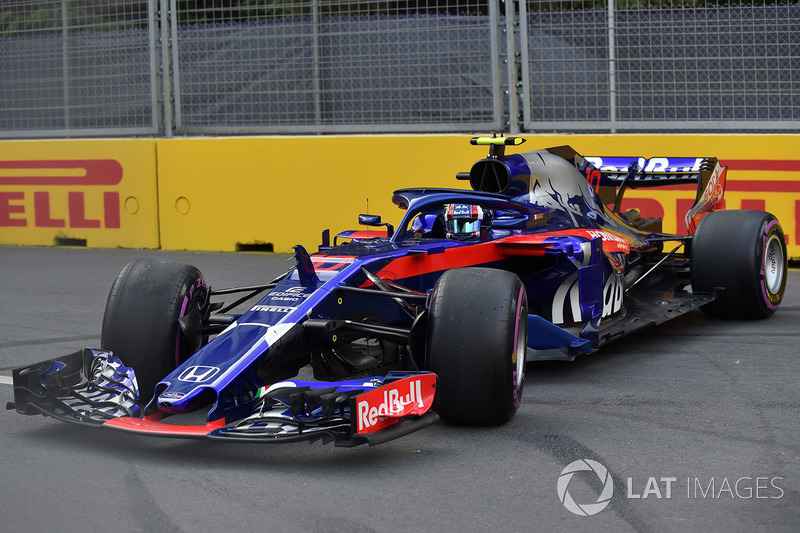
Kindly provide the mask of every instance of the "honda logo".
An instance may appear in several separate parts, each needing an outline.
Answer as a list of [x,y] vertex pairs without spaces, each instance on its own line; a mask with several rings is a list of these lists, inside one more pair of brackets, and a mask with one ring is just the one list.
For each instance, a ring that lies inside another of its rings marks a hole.
[[179,380],[184,382],[201,383],[208,381],[216,375],[221,370],[217,367],[207,366],[191,366],[184,371],[178,378]]

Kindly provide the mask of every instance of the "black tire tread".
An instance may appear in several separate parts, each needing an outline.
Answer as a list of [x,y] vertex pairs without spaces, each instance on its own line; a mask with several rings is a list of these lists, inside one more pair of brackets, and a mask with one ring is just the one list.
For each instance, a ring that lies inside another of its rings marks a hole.
[[[774,312],[764,300],[760,286],[764,235],[769,224],[776,219],[772,214],[753,210],[725,210],[711,212],[702,218],[691,243],[691,277],[693,290],[700,292],[711,292],[723,290],[716,300],[703,307],[703,311],[711,316],[725,318],[765,318]],[[784,245],[784,263],[787,259],[783,232],[779,225],[775,229]],[[779,294],[781,298],[785,287],[786,264],[784,264],[784,277]]]
[[[143,258],[128,263],[119,274],[109,293],[104,314],[101,338],[101,348],[112,351],[124,364],[133,368],[136,373],[142,402],[148,401],[152,396],[155,385],[176,367],[176,340],[179,333],[178,321],[184,298],[188,295],[189,287],[203,277],[197,268],[172,261],[153,258]],[[181,344],[181,360],[189,355]]]
[[[428,368],[438,374],[438,389],[434,409],[446,422],[471,425],[497,425],[508,421],[516,412],[518,403],[513,400],[514,387],[512,378],[510,356],[514,348],[513,332],[516,325],[517,297],[520,293],[521,281],[514,273],[488,268],[465,268],[446,271],[436,285],[431,300],[428,333],[427,359]],[[527,313],[527,303],[522,311]]]

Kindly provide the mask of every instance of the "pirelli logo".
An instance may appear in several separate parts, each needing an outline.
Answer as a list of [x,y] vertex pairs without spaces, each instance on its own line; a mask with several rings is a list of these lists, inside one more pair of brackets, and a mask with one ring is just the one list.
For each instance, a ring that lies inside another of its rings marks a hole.
[[96,228],[117,229],[121,227],[120,206],[120,194],[115,188],[123,180],[123,168],[119,161],[112,159],[75,159],[71,160],[32,160],[0,161],[0,227],[81,228]]

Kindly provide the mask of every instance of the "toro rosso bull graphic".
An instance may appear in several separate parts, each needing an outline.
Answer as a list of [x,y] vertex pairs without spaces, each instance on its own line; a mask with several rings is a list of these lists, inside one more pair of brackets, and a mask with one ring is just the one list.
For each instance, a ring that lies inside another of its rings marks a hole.
[[[272,443],[315,439],[344,446],[381,443],[424,427],[440,419],[456,424],[491,425],[509,421],[521,404],[527,360],[568,359],[594,352],[611,341],[699,308],[714,316],[764,318],[779,307],[786,282],[786,250],[782,228],[771,214],[759,211],[720,211],[727,174],[715,158],[584,157],[568,146],[505,155],[506,147],[522,144],[520,137],[473,138],[472,144],[489,146],[489,156],[456,177],[469,183],[472,190],[415,188],[396,191],[392,201],[405,211],[397,228],[370,214],[358,217],[367,230],[339,233],[331,244],[327,230],[316,254],[296,245],[294,268],[268,283],[233,289],[212,289],[196,267],[153,258],[128,263],[112,286],[104,315],[101,346],[14,370],[14,406],[19,413],[48,415],[65,421],[144,434]],[[637,211],[619,211],[626,189],[696,183],[696,202],[687,215],[688,235],[663,234],[660,219],[643,218]]]

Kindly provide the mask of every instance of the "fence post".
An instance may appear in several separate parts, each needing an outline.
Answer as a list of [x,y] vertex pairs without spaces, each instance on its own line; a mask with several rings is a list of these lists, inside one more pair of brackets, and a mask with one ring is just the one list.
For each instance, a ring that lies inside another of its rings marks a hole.
[[63,100],[64,126],[65,130],[70,129],[71,120],[70,103],[70,57],[69,59],[70,47],[69,14],[67,2],[62,2],[61,9],[62,37],[62,86]]
[[158,52],[159,48],[158,35],[158,15],[157,0],[147,0],[148,12],[147,16],[148,36],[149,63],[150,83],[150,97],[151,127],[154,134],[160,133],[161,115],[161,111],[159,108],[159,65]]
[[488,1],[489,11],[490,52],[491,62],[491,80],[495,84],[492,92],[494,96],[492,104],[493,108],[493,116],[497,127],[502,129],[502,83],[499,65],[500,61],[499,40],[499,0],[492,0]]
[[169,135],[170,136],[182,126],[182,91],[180,71],[179,53],[180,49],[180,41],[178,37],[178,13],[177,0],[170,0],[170,10],[169,14],[170,24],[170,36],[168,46],[170,53],[171,61],[169,66],[170,78],[170,107],[173,118],[171,124]]
[[531,110],[531,89],[530,84],[531,74],[530,67],[529,38],[530,32],[527,7],[527,0],[520,0],[519,8],[520,44],[520,59],[521,67],[520,71],[521,81],[522,105],[522,123],[521,128],[523,129],[532,121]]
[[519,81],[518,70],[516,28],[517,28],[516,19],[515,0],[504,0],[506,8],[507,73],[508,83],[508,113],[509,118],[508,125],[510,134],[517,134],[520,132],[519,117],[518,85]]
[[319,126],[322,122],[322,86],[320,62],[320,20],[318,0],[312,0],[312,24],[313,28],[312,41],[312,47],[313,75],[312,84],[314,108],[315,122]]
[[614,0],[608,0],[608,64],[609,86],[609,109],[610,133],[616,133],[616,85],[615,70],[616,66],[615,53],[615,4]]
[[159,19],[160,33],[160,58],[161,66],[160,70],[161,78],[161,89],[164,133],[165,137],[172,137],[174,129],[173,100],[172,85],[172,61],[171,57],[172,47],[172,36],[171,17],[172,10],[175,5],[174,0],[160,0],[160,15]]

